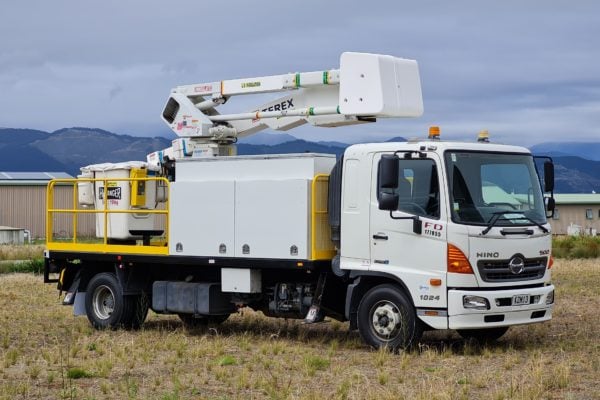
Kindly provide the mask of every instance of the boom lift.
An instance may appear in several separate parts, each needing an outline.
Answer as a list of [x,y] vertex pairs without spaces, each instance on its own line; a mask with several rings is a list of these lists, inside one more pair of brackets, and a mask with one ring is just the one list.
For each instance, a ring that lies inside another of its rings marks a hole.
[[[497,340],[510,326],[551,320],[555,288],[550,284],[551,238],[545,213],[552,212],[553,167],[550,159],[544,163],[543,188],[533,156],[526,148],[489,143],[487,135],[474,143],[440,141],[439,130],[432,129],[428,139],[397,143],[361,144],[348,147],[340,159],[324,154],[235,156],[236,139],[266,129],[287,130],[306,123],[325,128],[373,122],[378,118],[420,116],[423,110],[417,62],[389,56],[359,53],[342,53],[340,69],[203,83],[174,88],[161,115],[178,137],[169,148],[148,155],[147,161],[86,166],[76,180],[53,180],[49,185],[45,282],[58,282],[58,288],[66,293],[62,304],[74,305],[76,315],[86,315],[95,328],[140,327],[150,307],[156,313],[177,314],[187,326],[222,322],[239,307],[248,306],[274,317],[304,318],[307,323],[319,322],[326,316],[350,323],[369,345],[394,349],[410,347],[426,329],[456,329],[462,336]],[[286,95],[243,114],[220,114],[216,109],[234,96],[287,91]],[[84,214],[94,214],[98,243],[80,242],[77,237],[77,220]],[[66,242],[53,239],[52,221],[67,214],[73,219],[75,238]],[[53,203],[53,187],[60,183],[74,185],[74,207],[62,210]]]
[[[335,127],[376,121],[377,117],[419,117],[423,111],[418,67],[415,61],[388,56],[346,52],[341,55],[339,69],[220,81],[180,86],[173,89],[162,114],[162,120],[181,138],[174,141],[174,146],[163,153],[173,158],[173,149],[179,157],[198,156],[235,155],[234,145],[238,138],[247,136],[267,128],[283,131],[295,128],[308,122],[315,126],[326,127]],[[287,95],[260,106],[255,110],[244,113],[221,115],[216,110],[217,106],[225,104],[232,96],[268,93],[274,92],[292,92]],[[161,160],[160,153],[154,153],[149,156],[149,162],[158,165]]]

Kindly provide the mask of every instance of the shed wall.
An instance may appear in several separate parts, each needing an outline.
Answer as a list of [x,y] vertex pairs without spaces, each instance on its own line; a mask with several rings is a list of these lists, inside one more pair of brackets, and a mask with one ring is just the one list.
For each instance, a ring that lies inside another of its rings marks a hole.
[[21,229],[0,229],[0,245],[5,244],[23,244],[24,240],[24,231]]
[[[44,238],[46,234],[46,185],[1,185],[0,190],[0,225],[10,226],[30,230],[33,238]],[[53,230],[56,237],[73,237],[73,228],[72,217],[68,215],[54,216]],[[62,208],[71,208],[73,204],[73,188],[69,186],[57,186],[54,191],[55,207]],[[82,237],[94,236],[95,230],[93,215],[80,215],[78,219],[77,234]]]
[[[584,229],[592,228],[600,232],[600,204],[558,204],[555,209],[558,210],[558,215],[549,219],[554,234],[562,235],[566,235],[568,227],[572,224],[581,226]],[[592,218],[588,219],[586,216],[586,210],[591,209]]]

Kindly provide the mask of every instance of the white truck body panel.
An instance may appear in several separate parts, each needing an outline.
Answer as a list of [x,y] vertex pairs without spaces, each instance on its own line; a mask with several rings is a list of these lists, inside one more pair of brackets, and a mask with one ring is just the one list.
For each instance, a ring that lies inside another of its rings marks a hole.
[[210,256],[233,257],[235,249],[234,230],[234,217],[235,181],[210,181],[208,182],[173,182],[170,186],[171,190],[170,237],[170,253],[175,255],[182,254],[193,256]]
[[292,155],[223,157],[178,160],[177,181],[171,184],[170,253],[174,255],[280,259],[311,259],[310,237],[311,221],[311,183],[315,175],[328,174],[335,162],[335,156],[310,154]]
[[244,293],[260,293],[262,289],[261,282],[261,270],[257,269],[235,268],[221,268],[221,289],[223,292]]
[[291,258],[306,259],[310,258],[309,228],[310,224],[310,186],[311,180],[303,179],[275,180],[238,181],[235,185],[235,257],[287,259]]
[[236,181],[251,180],[276,180],[299,179],[312,179],[317,174],[328,174],[335,163],[335,156],[323,154],[305,153],[301,154],[245,156],[183,159],[177,161],[177,182],[236,180]]

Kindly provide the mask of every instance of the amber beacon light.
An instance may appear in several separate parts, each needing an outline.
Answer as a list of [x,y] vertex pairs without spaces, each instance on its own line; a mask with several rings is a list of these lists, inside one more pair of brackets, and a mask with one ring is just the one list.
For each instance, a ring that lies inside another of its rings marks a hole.
[[431,140],[439,140],[440,136],[440,130],[439,126],[431,126],[429,129],[429,133],[428,138]]

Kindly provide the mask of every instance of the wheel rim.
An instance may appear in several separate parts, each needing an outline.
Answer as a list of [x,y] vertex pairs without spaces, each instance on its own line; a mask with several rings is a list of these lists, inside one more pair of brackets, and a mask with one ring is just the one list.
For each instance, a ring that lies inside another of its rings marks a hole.
[[386,300],[376,303],[371,309],[370,315],[371,317],[371,328],[374,334],[382,341],[390,341],[396,338],[400,333],[403,325],[402,318],[399,308],[392,302]]
[[94,312],[99,319],[105,320],[109,318],[112,314],[114,310],[115,306],[115,296],[113,292],[109,287],[105,285],[101,285],[95,289],[92,300]]

